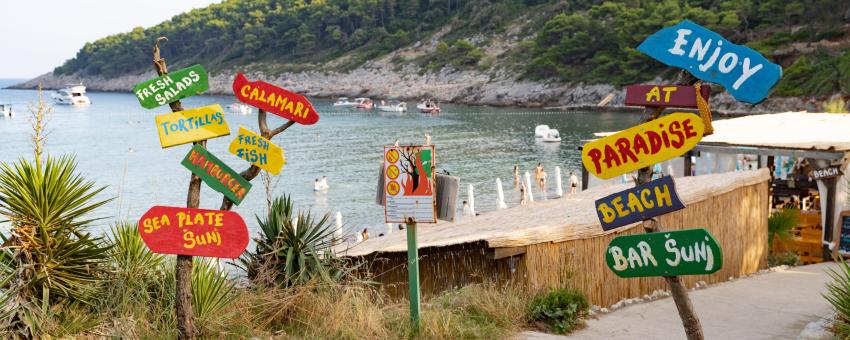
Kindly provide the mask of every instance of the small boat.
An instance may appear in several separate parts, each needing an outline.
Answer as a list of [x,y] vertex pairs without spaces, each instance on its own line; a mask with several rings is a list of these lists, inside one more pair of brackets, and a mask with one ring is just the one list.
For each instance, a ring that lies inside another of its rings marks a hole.
[[358,103],[355,101],[350,101],[349,98],[345,97],[339,97],[333,104],[334,107],[352,107],[357,105]]
[[3,117],[12,117],[14,114],[11,104],[0,104],[0,113],[2,113]]
[[384,112],[407,112],[407,107],[406,102],[402,102],[397,100],[393,100],[387,103],[382,102],[382,105],[378,105],[378,110]]
[[550,129],[548,125],[537,125],[535,129],[535,137],[539,138],[543,138]]
[[434,102],[430,100],[427,100],[417,105],[417,107],[421,113],[440,113],[440,107]]
[[561,138],[558,130],[556,129],[549,129],[542,139],[543,142],[548,142],[552,143],[561,142]]
[[370,110],[374,108],[374,103],[371,99],[367,98],[356,98],[355,100],[357,103],[356,108],[359,109],[370,109]]
[[68,84],[66,88],[58,90],[54,93],[52,97],[55,103],[65,105],[88,105],[92,103],[86,95],[86,87],[81,84]]
[[241,114],[243,115],[247,115],[252,113],[252,109],[249,105],[241,103],[232,103],[227,107],[230,112]]

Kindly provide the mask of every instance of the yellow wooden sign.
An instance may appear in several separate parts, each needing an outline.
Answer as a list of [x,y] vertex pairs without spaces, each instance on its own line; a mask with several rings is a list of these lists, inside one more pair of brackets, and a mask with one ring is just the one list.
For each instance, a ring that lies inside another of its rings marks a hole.
[[699,116],[689,113],[676,112],[662,117],[633,127],[603,138],[584,144],[582,151],[582,161],[586,169],[598,178],[607,179],[682,155],[693,148],[701,140],[704,130],[704,125]]
[[269,172],[275,175],[279,174],[282,167],[285,163],[284,152],[282,148],[272,143],[267,139],[262,136],[240,126],[238,134],[229,146],[229,152],[256,166]]
[[159,137],[162,148],[228,135],[230,134],[229,128],[224,118],[223,110],[220,105],[215,104],[198,108],[159,115],[155,117]]

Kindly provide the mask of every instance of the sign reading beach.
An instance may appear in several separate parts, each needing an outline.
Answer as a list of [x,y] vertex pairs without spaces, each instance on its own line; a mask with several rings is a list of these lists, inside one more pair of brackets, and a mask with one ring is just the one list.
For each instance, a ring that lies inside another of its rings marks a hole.
[[275,175],[279,174],[283,165],[285,164],[284,152],[282,148],[272,143],[267,139],[256,133],[243,127],[240,127],[238,134],[229,146],[229,152],[246,161],[254,165]]
[[220,105],[215,104],[198,108],[159,115],[155,117],[156,124],[162,148],[209,139],[230,134],[229,128],[224,118],[223,110]]
[[181,164],[195,174],[205,183],[213,189],[221,193],[237,205],[241,203],[247,193],[251,189],[252,185],[240,175],[215,156],[209,152],[199,144],[193,145],[193,147],[182,161]]
[[[666,107],[691,108],[697,108],[696,88],[691,86],[655,85],[632,85],[626,87],[626,97],[624,103],[625,105],[655,107],[661,106]],[[710,95],[710,86],[704,84],[700,90],[702,97],[707,101]]]
[[314,124],[319,120],[319,116],[313,106],[305,97],[300,95],[262,81],[249,81],[242,73],[238,73],[235,78],[232,86],[235,96],[242,102],[282,117],[304,125],[310,125]]
[[608,231],[626,225],[685,208],[676,191],[675,183],[672,177],[667,176],[652,181],[605,197],[595,201],[597,214],[603,230]]
[[144,108],[151,109],[206,91],[209,87],[208,82],[208,75],[201,65],[195,65],[147,81],[136,85],[133,91],[140,103]]
[[721,249],[714,237],[705,229],[691,229],[678,231],[648,233],[616,237],[610,243],[606,252],[606,262],[610,269],[617,275],[621,277],[636,277],[710,274],[719,270],[723,265]]
[[678,112],[667,115],[585,144],[582,148],[582,161],[586,169],[598,178],[607,179],[682,155],[696,146],[703,136],[704,126],[699,116],[689,113]]
[[248,232],[245,222],[237,213],[230,211],[213,210],[160,206],[153,206],[140,219],[138,223],[138,230],[141,237],[150,250],[155,253],[226,258],[237,258],[244,252],[248,243]]
[[384,192],[386,196],[385,213],[386,223],[407,223],[407,217],[413,217],[416,223],[436,223],[435,166],[435,146],[393,146],[384,148]]
[[756,51],[748,47],[734,44],[716,33],[685,19],[679,24],[662,29],[650,36],[638,46],[638,50],[667,65],[685,69],[697,78],[722,85],[733,96],[740,101],[756,104],[764,100],[771,89],[782,76],[782,69],[779,65],[772,63]]

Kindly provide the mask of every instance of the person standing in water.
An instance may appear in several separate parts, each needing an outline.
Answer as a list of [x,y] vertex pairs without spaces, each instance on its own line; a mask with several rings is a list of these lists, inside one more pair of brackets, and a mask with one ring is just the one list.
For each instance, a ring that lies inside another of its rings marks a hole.
[[518,165],[515,165],[513,168],[514,185],[516,189],[517,188],[519,187],[520,179],[520,173],[518,167]]
[[521,183],[520,186],[520,206],[524,206],[527,204],[526,199],[526,188],[525,183]]
[[538,163],[536,167],[535,168],[535,180],[538,184],[540,181],[541,174],[543,171],[543,167],[541,163]]
[[569,178],[570,184],[570,193],[575,195],[577,191],[578,179],[577,177],[571,170]]
[[538,183],[541,189],[543,198],[545,199],[547,198],[546,191],[547,177],[547,173],[543,170],[540,177],[539,183]]

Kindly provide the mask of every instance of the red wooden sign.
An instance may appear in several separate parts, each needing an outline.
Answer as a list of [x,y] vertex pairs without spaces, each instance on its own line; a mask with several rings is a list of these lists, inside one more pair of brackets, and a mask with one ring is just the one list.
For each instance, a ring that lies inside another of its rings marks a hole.
[[319,120],[319,115],[309,101],[304,97],[300,95],[262,81],[258,81],[250,82],[243,74],[238,73],[233,82],[233,90],[236,97],[242,102],[258,108],[304,125],[311,125],[315,123]]
[[[647,106],[651,107],[656,106],[687,108],[697,108],[696,91],[693,86],[641,85],[632,85],[626,87],[626,92],[625,105],[638,106]],[[701,93],[704,99],[708,100],[710,93],[710,86],[706,85],[701,85]]]
[[138,230],[143,240],[150,250],[155,253],[226,258],[237,258],[243,253],[247,246],[249,238],[245,222],[237,213],[230,211],[213,210],[159,206],[153,206],[140,219],[138,223]]

